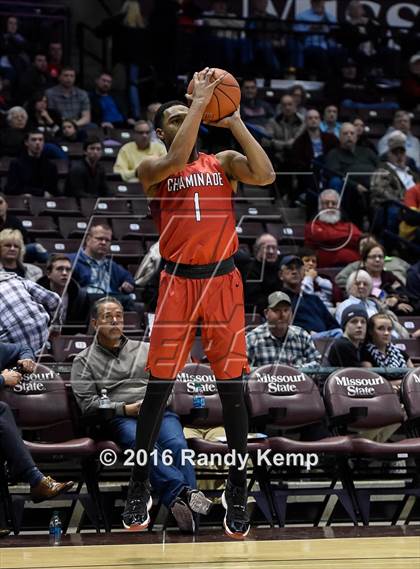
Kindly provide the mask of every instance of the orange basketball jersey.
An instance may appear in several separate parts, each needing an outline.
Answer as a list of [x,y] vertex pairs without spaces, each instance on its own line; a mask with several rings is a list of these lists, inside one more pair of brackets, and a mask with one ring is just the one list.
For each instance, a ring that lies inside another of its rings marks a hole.
[[215,156],[200,153],[197,160],[188,164],[183,170],[172,175],[160,183],[156,195],[150,203],[151,212],[160,232],[160,253],[164,259],[179,263],[192,265],[196,264],[203,265],[217,262],[231,257],[238,250],[238,243],[232,197],[233,189],[219,161]]

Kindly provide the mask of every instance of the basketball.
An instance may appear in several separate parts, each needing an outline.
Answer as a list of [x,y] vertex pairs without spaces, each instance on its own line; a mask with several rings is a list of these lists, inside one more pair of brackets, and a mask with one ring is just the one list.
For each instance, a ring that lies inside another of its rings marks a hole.
[[[223,80],[215,89],[212,98],[207,106],[203,115],[203,121],[208,122],[216,122],[230,115],[239,107],[241,95],[240,87],[237,81],[233,75],[219,68],[214,68],[214,79],[218,79],[220,76],[225,75]],[[193,90],[193,80],[191,80],[188,86],[187,93],[191,94]]]

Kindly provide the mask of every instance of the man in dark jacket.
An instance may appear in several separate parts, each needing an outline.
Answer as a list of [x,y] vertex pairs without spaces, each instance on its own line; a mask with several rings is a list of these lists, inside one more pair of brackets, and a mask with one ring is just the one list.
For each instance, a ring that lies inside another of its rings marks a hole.
[[111,74],[104,71],[95,79],[95,89],[89,95],[91,106],[91,120],[99,126],[106,128],[123,128],[126,124],[126,119],[117,99],[111,92],[113,79]]
[[[27,482],[30,486],[30,497],[35,503],[52,498],[61,493],[70,489],[73,485],[72,481],[61,483],[57,482],[50,477],[46,477],[36,466],[29,452],[24,444],[20,433],[16,425],[13,414],[9,406],[4,402],[0,401],[0,456],[7,461],[9,467],[17,479]],[[22,375],[19,371],[6,369],[17,364],[23,373],[31,373],[35,370],[34,354],[30,348],[16,344],[0,343],[0,389],[13,388],[22,381]],[[10,531],[5,525],[4,518],[0,502],[0,537],[5,537]]]
[[318,296],[302,292],[302,284],[305,273],[303,262],[298,256],[288,255],[281,260],[281,265],[279,273],[283,291],[287,293],[292,301],[293,313],[294,315],[293,324],[302,327],[311,334],[313,338],[332,337],[338,337],[342,335],[342,331],[338,323]]
[[321,118],[319,112],[315,109],[308,109],[305,119],[305,131],[297,137],[292,146],[292,153],[293,159],[296,169],[303,172],[311,171],[314,158],[322,159],[331,150],[339,146],[339,140],[332,134],[320,131]]
[[250,265],[248,269],[244,290],[245,294],[245,300],[247,311],[253,311],[255,306],[259,314],[263,314],[267,304],[267,297],[279,288],[278,269],[279,271],[279,248],[277,240],[273,235],[267,233],[261,235],[256,241],[254,245],[254,254],[255,258]]
[[58,294],[62,300],[63,309],[62,316],[64,325],[69,327],[71,332],[85,331],[88,323],[90,308],[89,296],[85,290],[81,288],[77,282],[71,278],[72,267],[70,259],[65,254],[57,254],[51,256],[47,264],[46,269],[47,275],[41,278],[38,282],[41,286]]
[[102,145],[101,140],[97,137],[90,137],[84,142],[83,147],[85,156],[83,160],[77,162],[71,166],[66,183],[66,195],[73,197],[106,197],[110,192],[106,180],[106,176],[104,167],[100,162],[102,155]]
[[5,192],[6,194],[13,195],[30,194],[30,195],[43,197],[46,193],[52,195],[56,195],[58,191],[57,186],[58,178],[58,174],[56,165],[43,155],[44,143],[44,134],[37,131],[29,131],[25,136],[25,143],[26,151],[18,158],[14,159],[11,163],[9,168]]

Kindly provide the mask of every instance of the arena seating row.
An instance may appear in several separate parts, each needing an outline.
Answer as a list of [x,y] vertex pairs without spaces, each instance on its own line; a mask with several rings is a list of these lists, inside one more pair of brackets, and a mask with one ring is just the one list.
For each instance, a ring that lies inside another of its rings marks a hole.
[[[310,377],[288,366],[263,366],[252,373],[246,384],[246,395],[251,424],[251,432],[270,430],[268,438],[249,439],[248,450],[253,465],[248,464],[251,490],[254,482],[258,480],[260,491],[254,493],[257,502],[271,524],[275,518],[281,526],[285,524],[287,497],[301,494],[336,495],[355,525],[360,520],[369,524],[369,495],[387,492],[383,487],[384,476],[376,477],[373,461],[385,460],[389,467],[388,478],[410,480],[409,486],[393,485],[392,491],[406,496],[420,494],[416,463],[420,454],[420,441],[418,427],[420,416],[420,369],[414,370],[407,374],[402,383],[401,400],[388,381],[370,370],[353,368],[339,369],[326,380],[322,396],[317,386]],[[101,522],[108,531],[111,526],[104,511],[97,476],[93,475],[100,450],[113,447],[121,455],[121,450],[113,441],[100,441],[80,432],[83,425],[74,412],[74,403],[61,378],[43,366],[38,366],[36,372],[25,381],[25,389],[2,391],[1,396],[16,412],[17,421],[25,435],[33,434],[26,444],[36,460],[47,460],[57,467],[57,460],[70,458],[78,463],[80,482],[85,482],[92,500],[97,532]],[[188,364],[177,378],[171,406],[185,424],[200,428],[208,428],[222,424],[221,404],[210,368],[202,365]],[[379,442],[352,434],[349,429],[384,428],[400,422],[407,426],[408,437],[394,442]],[[196,454],[227,454],[228,448],[224,442],[211,442],[196,438],[189,441],[190,447]],[[357,461],[361,458],[372,467],[371,476],[376,481],[370,490],[357,488],[353,481],[358,476]],[[330,433],[297,441],[292,432],[308,426],[316,436],[316,425],[328,426]],[[198,375],[204,387],[205,409],[193,409],[194,383]],[[286,483],[297,477],[314,480],[312,488],[289,487]],[[392,461],[404,454],[407,459],[400,477],[394,472]],[[292,455],[305,457],[308,462],[286,459]],[[332,482],[328,487],[318,485],[323,479]],[[79,482],[74,499],[82,487]],[[207,477],[212,474],[205,470],[202,476]],[[5,473],[3,468],[0,472],[4,482]],[[341,482],[342,487],[336,488],[336,482]]]

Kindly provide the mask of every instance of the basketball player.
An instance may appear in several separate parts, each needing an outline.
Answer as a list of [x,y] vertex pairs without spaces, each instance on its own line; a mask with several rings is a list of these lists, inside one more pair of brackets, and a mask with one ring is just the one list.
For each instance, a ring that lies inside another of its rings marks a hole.
[[[207,68],[194,74],[190,108],[177,100],[161,105],[154,120],[157,135],[165,144],[169,153],[163,157],[145,159],[138,168],[138,176],[150,201],[150,207],[160,231],[160,252],[166,264],[161,276],[157,309],[151,337],[148,365],[150,380],[138,417],[137,449],[145,450],[148,456],[153,449],[159,430],[163,414],[177,374],[184,365],[194,339],[197,323],[201,325],[203,345],[216,378],[221,400],[229,450],[238,456],[245,456],[247,446],[248,421],[243,392],[242,375],[248,368],[244,330],[243,288],[240,273],[234,266],[233,257],[238,248],[232,199],[238,181],[258,185],[271,184],[275,178],[272,165],[265,152],[245,127],[238,110],[214,125],[229,128],[245,155],[229,149],[213,156],[197,152],[196,141],[202,117],[216,87],[224,78],[214,79],[212,69]],[[239,538],[246,536],[249,530],[247,507],[246,469],[240,469],[238,460],[230,470],[222,502],[226,510],[224,526],[228,536]],[[135,465],[122,521],[126,529],[140,530],[148,526],[150,518],[148,512],[152,504],[148,479],[149,466]],[[206,513],[208,504],[194,502],[195,495],[187,504],[195,512]]]

